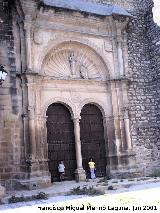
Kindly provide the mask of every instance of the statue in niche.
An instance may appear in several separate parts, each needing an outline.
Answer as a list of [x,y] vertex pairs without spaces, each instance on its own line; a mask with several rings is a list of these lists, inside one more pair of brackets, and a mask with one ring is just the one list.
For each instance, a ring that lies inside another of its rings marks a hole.
[[69,63],[69,65],[71,73],[71,77],[78,77],[76,72],[79,71],[79,74],[82,79],[88,79],[88,75],[86,66],[82,64],[78,67],[77,60],[75,55],[74,52],[71,52],[69,55],[68,59]]
[[68,59],[69,61],[69,65],[71,73],[71,76],[75,76],[76,74],[76,58],[74,54],[74,52],[71,52]]
[[88,71],[86,67],[85,65],[84,67],[83,63],[81,66],[80,64],[79,74],[80,72],[80,77],[83,79],[88,79]]

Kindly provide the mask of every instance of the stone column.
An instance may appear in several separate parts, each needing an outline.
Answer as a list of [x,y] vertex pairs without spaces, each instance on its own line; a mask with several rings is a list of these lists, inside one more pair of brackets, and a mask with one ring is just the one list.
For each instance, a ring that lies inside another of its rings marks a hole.
[[128,92],[129,82],[130,81],[127,80],[123,81],[122,87],[123,103],[123,114],[124,124],[125,140],[126,138],[125,143],[126,143],[125,145],[127,146],[125,146],[127,150],[132,150],[132,143],[131,139],[130,126],[129,113]]
[[132,150],[132,144],[130,130],[130,123],[128,115],[128,110],[126,110],[125,113],[124,117],[125,131],[127,144],[127,148],[128,150]]
[[80,128],[79,121],[80,123],[80,118],[74,118],[73,120],[74,124],[74,128],[75,142],[76,155],[77,167],[76,172],[75,170],[75,175],[76,181],[82,181],[86,180],[86,175],[82,165],[82,159],[81,148],[80,133]]
[[121,37],[117,37],[117,45],[118,59],[119,69],[119,73],[120,77],[124,76],[124,65],[123,58],[122,43],[122,38]]
[[36,138],[37,144],[36,157],[39,161],[40,162],[48,162],[48,151],[47,134],[47,127],[46,129],[47,116],[44,116],[41,114],[35,116],[36,118]]
[[35,160],[36,156],[35,157],[36,152],[36,148],[35,133],[35,125],[34,114],[33,109],[29,108],[28,116],[29,118],[29,133],[30,149],[30,160],[33,161]]
[[25,32],[27,33],[25,35],[26,39],[25,37],[26,41],[26,57],[27,65],[26,63],[27,69],[28,70],[32,70],[32,52],[31,54],[32,50],[32,42],[31,38],[32,32],[31,24],[26,22],[24,25]]
[[28,135],[29,132],[28,127],[29,129],[29,125],[27,124],[29,124],[28,115],[26,114],[21,115],[23,116],[23,137],[24,147],[25,159],[28,159],[29,160],[30,151],[29,148],[30,150],[29,146],[31,146],[26,142],[29,141],[29,133]]
[[36,87],[34,75],[31,74],[25,75],[26,79],[26,83],[27,89],[26,87],[27,93],[27,98],[28,102],[26,104],[28,105],[27,110],[28,108],[28,125],[29,143],[29,159],[27,159],[29,172],[29,178],[31,178],[37,176],[39,170],[39,166],[37,157],[37,153],[36,134],[36,115],[35,108],[36,110],[35,101],[35,89]]
[[22,71],[23,73],[26,69],[26,48],[25,37],[24,28],[22,23],[23,22],[19,23],[20,34],[21,48],[20,46],[21,50],[21,61]]
[[38,163],[39,164],[38,169],[39,174],[42,174],[41,177],[46,176],[46,177],[50,177],[50,174],[48,164],[48,148],[47,137],[46,118],[48,117],[41,115],[43,114],[37,114],[39,115],[35,115],[35,122],[36,142],[36,159]]
[[37,149],[36,142],[36,129],[35,129],[36,127],[35,114],[33,106],[29,106],[31,107],[28,107],[28,127],[29,133],[28,131],[29,135],[29,153],[28,157],[30,157],[27,159],[28,167],[28,177],[31,178],[38,176],[39,170],[39,165],[36,153]]

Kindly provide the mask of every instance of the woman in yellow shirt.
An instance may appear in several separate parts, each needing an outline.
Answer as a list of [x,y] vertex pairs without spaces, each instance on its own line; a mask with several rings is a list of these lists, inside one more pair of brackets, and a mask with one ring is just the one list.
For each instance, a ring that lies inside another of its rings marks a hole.
[[89,166],[90,175],[91,179],[95,179],[96,178],[95,173],[96,168],[95,165],[94,161],[91,159],[93,158],[91,158],[88,164]]

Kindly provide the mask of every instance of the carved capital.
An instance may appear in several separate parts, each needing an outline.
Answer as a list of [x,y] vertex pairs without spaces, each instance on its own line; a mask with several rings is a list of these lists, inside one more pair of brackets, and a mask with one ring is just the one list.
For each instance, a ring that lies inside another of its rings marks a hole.
[[118,35],[117,38],[117,45],[120,46],[122,44],[123,40],[122,36],[120,35]]
[[123,117],[126,119],[130,118],[129,117],[129,107],[128,106],[124,106],[121,110],[123,114]]
[[121,17],[116,18],[115,16],[114,21],[115,25],[117,30],[117,32],[121,33],[121,32],[126,30],[127,25],[129,21],[129,20],[128,16],[127,18],[123,17],[119,18]]
[[35,115],[35,110],[34,106],[28,106],[28,115],[29,119],[34,119]]
[[25,72],[25,76],[27,83],[30,83],[28,84],[33,83],[37,82],[37,78],[39,81],[38,77],[38,73],[36,73],[29,69],[30,70],[27,70],[26,74]]
[[73,117],[72,119],[74,123],[80,123],[81,117],[82,116],[76,116],[78,117]]

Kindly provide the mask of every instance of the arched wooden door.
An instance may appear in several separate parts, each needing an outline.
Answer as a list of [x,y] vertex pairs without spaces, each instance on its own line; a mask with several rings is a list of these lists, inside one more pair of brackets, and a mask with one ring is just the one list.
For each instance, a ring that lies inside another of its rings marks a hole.
[[104,134],[103,117],[101,112],[98,107],[92,104],[87,104],[82,108],[81,115],[80,127],[81,139],[82,151],[83,167],[86,171],[88,174],[88,162],[90,158],[94,158],[93,159],[96,164],[96,176],[98,177],[105,176],[106,174],[106,152]]
[[52,182],[58,180],[58,169],[57,169],[59,161],[63,159],[65,166],[65,178],[66,180],[70,180],[74,179],[74,172],[76,168],[76,160],[75,149],[74,128],[73,123],[71,119],[71,115],[67,107],[59,103],[54,103],[48,107],[47,114],[48,118],[47,119],[47,132],[48,150],[49,166],[49,170],[51,174]]

